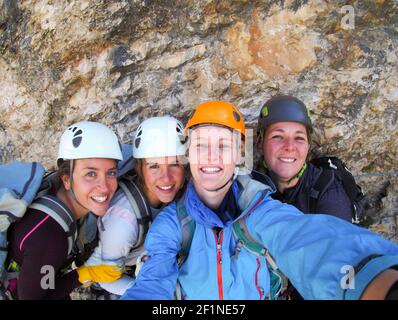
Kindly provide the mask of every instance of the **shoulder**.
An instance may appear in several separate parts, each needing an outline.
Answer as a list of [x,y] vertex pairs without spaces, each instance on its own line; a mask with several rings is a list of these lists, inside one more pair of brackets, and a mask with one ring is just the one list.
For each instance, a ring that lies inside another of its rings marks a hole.
[[19,233],[20,238],[20,242],[19,246],[20,250],[31,249],[43,251],[43,248],[49,248],[53,247],[61,250],[65,249],[66,252],[68,246],[66,233],[58,222],[44,212],[37,210],[29,209],[22,220],[20,224],[16,225],[15,232]]
[[136,213],[133,211],[135,210],[131,205],[127,197],[124,193],[119,193],[121,194],[116,195],[114,199],[112,200],[111,205],[104,216],[102,218],[103,223],[110,223],[113,221],[123,221],[126,223],[133,225],[137,223]]

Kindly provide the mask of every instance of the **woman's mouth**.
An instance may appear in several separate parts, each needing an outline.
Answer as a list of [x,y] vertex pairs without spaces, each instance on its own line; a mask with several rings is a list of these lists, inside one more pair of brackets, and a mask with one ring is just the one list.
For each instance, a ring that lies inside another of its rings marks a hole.
[[103,203],[107,201],[108,197],[109,196],[92,196],[91,199],[96,202],[99,203]]
[[203,167],[199,169],[201,170],[200,171],[206,174],[214,174],[219,172],[223,170],[219,167]]
[[157,186],[157,188],[164,192],[168,192],[172,190],[174,186],[175,185],[168,185],[164,186]]
[[292,163],[296,161],[296,159],[295,158],[287,157],[280,157],[278,158],[281,162],[286,163]]

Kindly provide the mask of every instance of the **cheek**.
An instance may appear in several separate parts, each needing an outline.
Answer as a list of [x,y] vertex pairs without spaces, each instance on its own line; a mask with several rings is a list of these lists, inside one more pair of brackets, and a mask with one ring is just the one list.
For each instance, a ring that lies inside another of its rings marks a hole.
[[149,172],[148,171],[144,171],[143,173],[143,177],[144,181],[145,184],[148,189],[153,188],[156,183],[156,177]]
[[304,145],[300,145],[297,149],[299,150],[300,154],[301,157],[305,160],[308,154],[309,150],[309,145],[307,144],[302,144]]
[[112,193],[115,193],[117,189],[118,185],[117,179],[111,179],[110,183],[109,184],[109,188],[111,189]]
[[275,151],[277,150],[277,146],[276,144],[271,142],[266,142],[268,143],[264,143],[262,147],[264,158],[267,162],[268,161],[274,158],[275,155],[276,157]]

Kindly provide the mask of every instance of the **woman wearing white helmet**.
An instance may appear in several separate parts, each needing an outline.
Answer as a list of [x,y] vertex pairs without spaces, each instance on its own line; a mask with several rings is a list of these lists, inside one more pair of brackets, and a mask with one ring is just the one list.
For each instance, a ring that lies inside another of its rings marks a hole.
[[94,217],[104,215],[117,188],[117,160],[123,160],[119,142],[113,131],[104,125],[94,122],[82,121],[67,128],[61,137],[57,162],[59,170],[49,178],[50,185],[49,189],[44,196],[40,196],[27,211],[23,218],[14,225],[11,231],[8,258],[13,270],[19,272],[18,280],[14,279],[9,288],[14,299],[68,299],[71,291],[82,284],[88,285],[97,281],[112,281],[120,277],[121,271],[109,266],[83,266],[65,274],[65,269],[70,267],[73,261],[78,265],[78,260],[83,259],[86,234],[81,226],[88,227],[90,221],[94,221],[94,227],[96,226]]
[[[133,156],[135,160],[134,170],[125,176],[136,191],[133,202],[142,205],[132,205],[124,191],[120,189],[115,196],[108,211],[99,222],[99,244],[85,265],[106,264],[120,266],[135,266],[139,264],[144,253],[143,242],[147,229],[148,223],[145,228],[140,228],[145,222],[137,220],[146,220],[137,218],[145,216],[144,212],[136,211],[146,211],[150,222],[154,219],[163,206],[171,202],[179,195],[185,184],[185,169],[184,164],[185,146],[184,127],[177,119],[167,116],[150,118],[142,122],[136,130],[133,145]],[[99,283],[100,287],[109,293],[117,296],[122,295],[132,282],[134,274],[125,275],[120,279],[112,283]],[[134,273],[138,274],[138,265]]]

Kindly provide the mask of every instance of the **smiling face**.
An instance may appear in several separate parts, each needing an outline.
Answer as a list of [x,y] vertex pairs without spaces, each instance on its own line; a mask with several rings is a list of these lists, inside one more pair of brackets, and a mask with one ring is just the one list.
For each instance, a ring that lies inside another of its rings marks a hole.
[[[117,188],[117,170],[116,161],[112,159],[96,158],[90,158],[88,159],[82,159],[74,160],[73,165],[73,175],[72,184],[73,192],[78,202],[75,207],[78,211],[85,212],[90,211],[99,216],[104,215],[109,207],[112,198]],[[65,175],[62,178],[63,183],[66,190],[70,190],[70,181],[69,176]]]
[[157,208],[163,204],[173,201],[178,192],[182,187],[184,183],[185,171],[184,167],[176,156],[169,156],[171,157],[149,158],[143,159],[140,166],[141,173],[144,184],[144,191],[152,207]]
[[279,122],[271,125],[266,129],[262,143],[262,150],[266,164],[268,168],[276,179],[280,181],[287,181],[297,174],[304,164],[309,150],[309,146],[307,132],[306,128],[303,124],[295,122]]
[[195,128],[190,132],[189,160],[190,168],[195,188],[199,195],[206,197],[204,194],[209,191],[212,192],[225,185],[230,181],[233,176],[236,165],[238,161],[239,152],[239,135],[227,128],[217,126],[209,125]]

